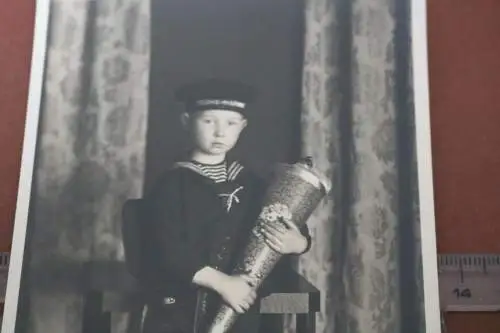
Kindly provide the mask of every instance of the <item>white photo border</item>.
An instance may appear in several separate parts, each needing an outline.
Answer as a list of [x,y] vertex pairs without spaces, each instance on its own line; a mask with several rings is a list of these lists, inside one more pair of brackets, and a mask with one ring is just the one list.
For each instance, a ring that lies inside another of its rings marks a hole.
[[411,32],[412,68],[416,141],[417,159],[419,198],[421,240],[422,271],[426,330],[427,333],[441,333],[441,321],[437,256],[435,207],[434,194],[434,180],[433,173],[429,94],[427,18],[427,0],[411,0]]
[[35,16],[33,40],[26,119],[23,140],[21,164],[16,205],[11,249],[4,309],[1,329],[1,333],[14,333],[15,331],[19,297],[28,219],[36,150],[38,135],[38,128],[46,58],[50,10],[50,0],[36,0],[35,7]]

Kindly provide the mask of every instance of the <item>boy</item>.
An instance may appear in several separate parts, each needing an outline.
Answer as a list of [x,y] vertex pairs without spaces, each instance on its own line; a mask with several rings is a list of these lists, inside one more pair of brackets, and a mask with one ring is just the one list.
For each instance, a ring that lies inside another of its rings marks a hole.
[[[227,154],[236,144],[248,121],[248,104],[252,102],[255,94],[252,88],[236,82],[213,79],[184,86],[177,93],[177,98],[187,106],[181,120],[192,141],[188,159],[178,162],[169,170],[146,197],[146,225],[148,232],[145,240],[148,255],[145,272],[142,280],[149,292],[148,309],[144,324],[144,333],[193,333],[194,325],[203,333],[222,300],[240,314],[231,332],[238,333],[257,333],[259,324],[258,296],[246,277],[229,275],[244,247],[260,211],[262,196],[266,188],[265,182],[244,167],[237,161],[228,160]],[[307,227],[300,230],[289,221],[285,221],[286,227],[279,229],[263,228],[263,232],[270,247],[284,255],[305,253],[310,247],[310,239]]]

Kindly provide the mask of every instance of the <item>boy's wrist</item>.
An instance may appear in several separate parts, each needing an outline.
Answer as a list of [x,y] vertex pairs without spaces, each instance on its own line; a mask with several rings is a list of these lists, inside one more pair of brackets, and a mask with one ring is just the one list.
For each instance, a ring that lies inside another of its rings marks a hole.
[[209,266],[206,266],[200,270],[194,275],[193,279],[193,283],[198,285],[204,287],[218,291],[223,283],[223,281],[226,275],[223,273]]

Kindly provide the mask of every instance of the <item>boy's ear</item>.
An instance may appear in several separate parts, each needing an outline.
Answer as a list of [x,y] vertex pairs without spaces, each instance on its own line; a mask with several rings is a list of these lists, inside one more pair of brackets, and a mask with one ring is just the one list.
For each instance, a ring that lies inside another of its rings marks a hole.
[[183,127],[187,128],[190,120],[190,116],[189,113],[185,112],[184,111],[181,115],[181,122],[183,126]]

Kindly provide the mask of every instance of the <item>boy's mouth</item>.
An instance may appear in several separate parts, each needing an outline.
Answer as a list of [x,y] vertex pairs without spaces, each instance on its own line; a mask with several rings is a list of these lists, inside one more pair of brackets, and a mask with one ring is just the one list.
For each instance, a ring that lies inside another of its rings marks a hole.
[[217,147],[224,147],[225,145],[224,143],[218,142],[214,142],[213,144],[212,142],[212,146]]

